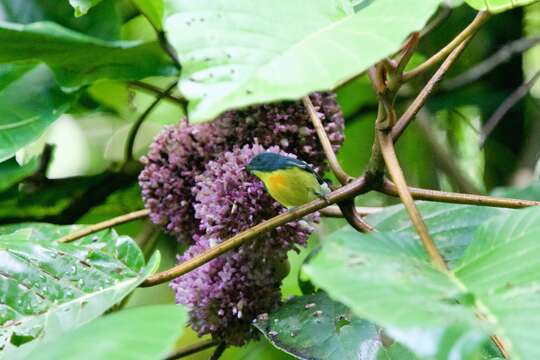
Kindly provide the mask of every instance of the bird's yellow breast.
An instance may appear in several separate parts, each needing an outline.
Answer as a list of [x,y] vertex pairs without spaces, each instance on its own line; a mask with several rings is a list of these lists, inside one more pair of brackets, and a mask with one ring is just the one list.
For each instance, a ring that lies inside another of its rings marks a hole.
[[315,175],[311,173],[295,167],[268,172],[255,172],[255,175],[261,179],[270,195],[278,202],[287,207],[299,206],[315,199],[320,191],[321,187]]

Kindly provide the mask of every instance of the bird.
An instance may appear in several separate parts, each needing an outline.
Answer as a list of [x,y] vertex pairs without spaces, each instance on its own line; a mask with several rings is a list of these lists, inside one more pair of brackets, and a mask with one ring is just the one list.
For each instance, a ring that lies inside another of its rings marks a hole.
[[304,204],[318,198],[326,199],[326,195],[330,192],[330,188],[326,183],[309,164],[301,160],[271,152],[262,152],[253,157],[246,167],[246,170],[260,179],[271,197],[286,208],[293,208]]

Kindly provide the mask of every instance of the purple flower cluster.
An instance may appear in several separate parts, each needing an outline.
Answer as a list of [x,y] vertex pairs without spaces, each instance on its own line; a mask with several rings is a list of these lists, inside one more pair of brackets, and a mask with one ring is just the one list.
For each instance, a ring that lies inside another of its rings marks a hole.
[[[145,206],[150,210],[150,217],[153,222],[164,226],[166,231],[189,243],[197,225],[197,221],[194,217],[192,188],[195,184],[195,177],[203,171],[206,163],[225,151],[229,151],[235,146],[257,143],[265,147],[276,145],[286,152],[293,153],[299,158],[313,165],[321,172],[326,170],[324,153],[318,141],[307,111],[300,102],[286,102],[276,104],[255,106],[246,109],[227,112],[211,123],[196,125],[190,125],[184,121],[177,125],[166,128],[157,138],[152,145],[149,153],[143,160],[145,167],[138,178]],[[343,141],[344,120],[334,94],[316,93],[310,96],[336,152]]]
[[[262,105],[226,113],[211,123],[192,125],[185,122],[167,128],[157,137],[144,161],[145,167],[139,177],[144,202],[154,223],[163,225],[167,231],[192,246],[178,259],[182,262],[194,257],[247,228],[279,214],[285,209],[268,195],[260,181],[245,171],[245,166],[257,154],[263,151],[272,151],[301,158],[322,171],[326,169],[325,158],[306,110],[298,101],[269,105]],[[280,282],[288,271],[287,252],[305,244],[312,230],[306,221],[301,220],[284,225],[174,280],[171,284],[176,293],[177,302],[189,307],[192,327],[201,335],[210,333],[215,338],[232,345],[241,345],[255,336],[251,323],[257,315],[271,311],[280,303]],[[311,98],[336,152],[343,141],[343,117],[333,95],[315,93]]]
[[[250,323],[258,314],[270,311],[278,305],[280,300],[280,284],[287,271],[287,252],[299,245],[304,245],[312,229],[305,221],[297,221],[285,225],[259,237],[258,239],[222,256],[187,274],[174,280],[171,284],[177,295],[177,301],[187,306],[191,311],[191,325],[200,334],[211,333],[214,337],[233,345],[240,345],[255,335]],[[200,220],[200,234],[194,237],[195,243],[179,260],[185,261],[218,244],[222,241],[255,224],[279,214],[284,209],[268,195],[259,180],[247,173],[244,168],[251,158],[265,149],[261,145],[247,146],[224,153],[214,161],[209,162],[204,173],[196,177],[195,198],[195,217]],[[273,147],[269,151],[279,152],[279,148]]]

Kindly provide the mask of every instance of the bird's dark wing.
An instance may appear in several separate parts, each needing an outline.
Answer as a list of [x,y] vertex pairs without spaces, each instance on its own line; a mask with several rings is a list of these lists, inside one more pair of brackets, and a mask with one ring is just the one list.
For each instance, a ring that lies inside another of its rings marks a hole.
[[309,164],[304,161],[297,159],[287,157],[285,161],[284,167],[297,167],[308,172],[312,173],[317,179],[320,184],[325,184],[325,182]]

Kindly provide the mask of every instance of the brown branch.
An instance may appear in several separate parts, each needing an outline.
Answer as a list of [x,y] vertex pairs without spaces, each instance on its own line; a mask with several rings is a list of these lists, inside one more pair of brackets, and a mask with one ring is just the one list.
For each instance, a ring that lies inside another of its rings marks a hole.
[[524,97],[528,94],[531,89],[540,78],[540,68],[534,75],[531,79],[525,82],[521,85],[508,97],[504,101],[496,110],[495,112],[486,123],[483,128],[479,139],[479,143],[480,147],[483,147],[488,137],[508,112]]
[[400,118],[392,129],[391,136],[394,142],[400,137],[405,129],[414,118],[418,112],[425,104],[429,96],[435,87],[440,81],[444,75],[455,62],[459,56],[463,51],[471,38],[467,38],[454,49],[432,77]]
[[[321,210],[320,209],[320,213],[323,217],[334,218],[342,218],[343,214],[338,206],[330,206]],[[377,213],[383,210],[383,208],[377,207],[355,207],[355,211],[361,216],[366,216]]]
[[440,89],[444,91],[451,91],[474,82],[493,70],[501,64],[509,60],[513,56],[524,52],[540,44],[540,37],[535,37],[531,38],[525,38],[516,40],[502,46],[499,50],[489,57],[460,75],[445,81],[441,84]]
[[58,242],[63,242],[61,243],[70,242],[81,238],[93,233],[125,223],[147,217],[150,210],[144,209],[137,211],[133,212],[116,217],[84,228],[80,230],[67,235],[59,239]]
[[325,154],[327,160],[332,171],[336,177],[340,182],[343,185],[353,180],[354,178],[350,176],[344,171],[339,162],[333,149],[332,145],[330,141],[319,117],[308,95],[303,98],[303,104],[307,110],[322,147]]
[[210,348],[215,346],[219,344],[219,341],[211,339],[205,341],[182,348],[174,352],[165,358],[165,360],[174,360],[191,355]]
[[[516,209],[534,206],[540,206],[540,202],[527,200],[494,197],[481,195],[464,194],[460,193],[447,192],[409,187],[409,191],[415,200],[419,200],[434,201],[448,203],[465,204],[481,206],[487,206]],[[396,197],[398,193],[396,185],[386,179],[379,191],[385,194]]]
[[488,20],[490,16],[489,12],[481,11],[477,15],[473,21],[446,46],[423,63],[411,71],[404,73],[402,79],[406,82],[425,72],[443,60],[455,49],[461,44],[473,36],[484,23]]
[[137,134],[142,124],[154,109],[161,101],[166,95],[166,94],[170,94],[172,90],[176,87],[177,81],[173,82],[164,92],[159,94],[149,107],[143,112],[130,128],[129,131],[126,142],[125,151],[125,163],[127,163],[133,159],[133,149]]
[[178,265],[168,270],[150,276],[141,286],[145,287],[157,285],[166,282],[189,272],[223,254],[238,247],[262,234],[270,231],[291,221],[296,220],[330,205],[356,196],[366,191],[369,185],[363,176],[352,182],[337,189],[328,194],[325,199],[316,199],[311,202],[295,208],[252,227],[207,250],[201,254]]
[[377,133],[380,146],[387,168],[392,178],[396,184],[397,190],[400,197],[419,236],[426,251],[433,262],[440,270],[448,272],[448,266],[439,252],[433,240],[429,234],[427,227],[421,216],[416,206],[413,198],[408,188],[406,181],[395,152],[394,145],[389,133],[384,131],[378,131]]
[[156,86],[140,81],[133,81],[128,84],[131,87],[137,88],[144,91],[158,95],[162,95],[165,99],[169,100],[178,104],[183,108],[184,108],[186,104],[186,100],[180,97],[175,96],[169,93],[165,93],[164,90]]

